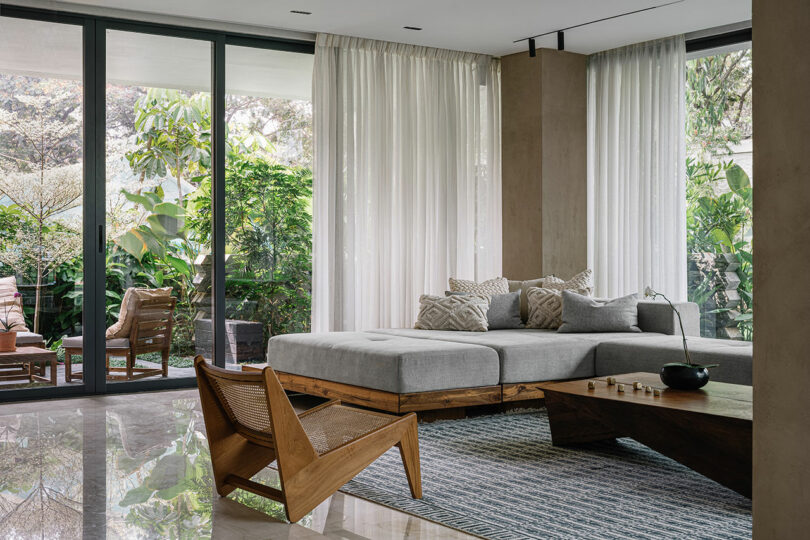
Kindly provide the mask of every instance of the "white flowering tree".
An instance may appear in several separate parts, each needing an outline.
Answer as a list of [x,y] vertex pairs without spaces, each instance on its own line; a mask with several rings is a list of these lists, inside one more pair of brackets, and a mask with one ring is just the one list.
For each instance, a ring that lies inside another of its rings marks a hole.
[[75,97],[61,91],[36,96],[24,95],[14,97],[22,106],[14,112],[0,109],[0,133],[12,137],[16,144],[14,154],[0,150],[0,195],[7,197],[29,220],[30,226],[21,227],[16,233],[15,247],[0,253],[0,261],[12,267],[20,274],[34,267],[36,272],[35,304],[33,330],[39,333],[39,326],[43,280],[52,270],[64,262],[80,254],[81,250],[80,216],[68,212],[81,204],[82,188],[82,168],[80,163],[68,164],[75,152],[71,151],[81,126],[79,119],[74,114],[64,115],[64,102],[75,101]]

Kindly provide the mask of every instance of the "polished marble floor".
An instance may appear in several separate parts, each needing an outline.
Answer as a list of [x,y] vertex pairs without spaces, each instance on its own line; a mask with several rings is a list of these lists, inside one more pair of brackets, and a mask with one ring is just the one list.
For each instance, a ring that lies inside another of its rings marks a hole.
[[[310,539],[315,538],[360,539],[448,539],[471,538],[463,533],[345,494],[337,493],[296,524],[284,523],[282,505],[239,490],[223,499],[214,494],[208,449],[196,389],[61,400],[0,404],[0,538],[39,538],[58,539],[135,538]],[[266,469],[258,475],[259,481],[271,484],[278,481],[274,470]]]

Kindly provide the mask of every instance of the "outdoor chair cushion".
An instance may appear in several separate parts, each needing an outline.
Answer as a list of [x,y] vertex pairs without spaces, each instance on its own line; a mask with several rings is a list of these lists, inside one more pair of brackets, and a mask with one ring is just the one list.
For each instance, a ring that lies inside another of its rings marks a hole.
[[168,287],[155,289],[137,288],[131,287],[126,290],[121,303],[121,310],[119,316],[118,321],[109,327],[106,332],[106,339],[121,338],[129,338],[133,320],[137,314],[136,307],[138,301],[171,296],[172,288]]
[[20,332],[28,332],[29,330],[26,326],[23,312],[19,300],[14,298],[14,294],[18,292],[15,276],[0,278],[0,316],[5,317],[7,308],[8,310],[9,324],[17,324],[11,329]]
[[17,332],[16,339],[16,344],[19,346],[35,344],[41,343],[44,341],[42,335],[35,333],[25,331],[27,332]]
[[[62,341],[62,346],[65,348],[83,348],[83,336],[75,336],[73,337],[65,337]],[[127,348],[130,346],[130,342],[128,338],[106,339],[106,348]]]

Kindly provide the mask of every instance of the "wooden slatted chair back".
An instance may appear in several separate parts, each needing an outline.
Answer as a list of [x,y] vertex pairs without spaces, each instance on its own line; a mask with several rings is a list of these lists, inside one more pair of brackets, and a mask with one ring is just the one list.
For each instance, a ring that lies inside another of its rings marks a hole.
[[136,311],[130,333],[130,347],[135,355],[151,352],[157,352],[167,350],[171,347],[173,324],[173,315],[176,304],[176,298],[168,296],[141,300],[136,304]]

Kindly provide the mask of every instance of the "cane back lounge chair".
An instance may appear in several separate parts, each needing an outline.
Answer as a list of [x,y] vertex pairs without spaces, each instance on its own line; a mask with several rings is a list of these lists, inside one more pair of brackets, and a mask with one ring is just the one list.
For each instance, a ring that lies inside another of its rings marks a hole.
[[[106,339],[106,371],[108,380],[130,380],[159,375],[168,377],[168,362],[172,339],[173,315],[177,299],[169,295],[133,301],[134,312],[127,316],[132,318],[128,337]],[[65,351],[65,378],[67,382],[82,378],[83,373],[72,371],[72,355],[82,355],[83,345],[82,336],[64,338],[62,344]],[[135,367],[137,355],[160,351],[162,359],[161,368]],[[125,357],[125,367],[110,367],[110,357]]]
[[[343,406],[337,401],[331,401],[296,415],[274,371],[268,366],[260,372],[239,372],[213,367],[198,355],[195,364],[202,407],[209,444],[216,488],[220,496],[226,496],[237,487],[282,503],[290,522],[298,521],[384,453],[395,445],[399,448],[412,496],[421,499],[421,477],[418,444],[417,421],[414,413],[400,417]],[[275,460],[278,466],[281,490],[253,482],[250,478]]]

